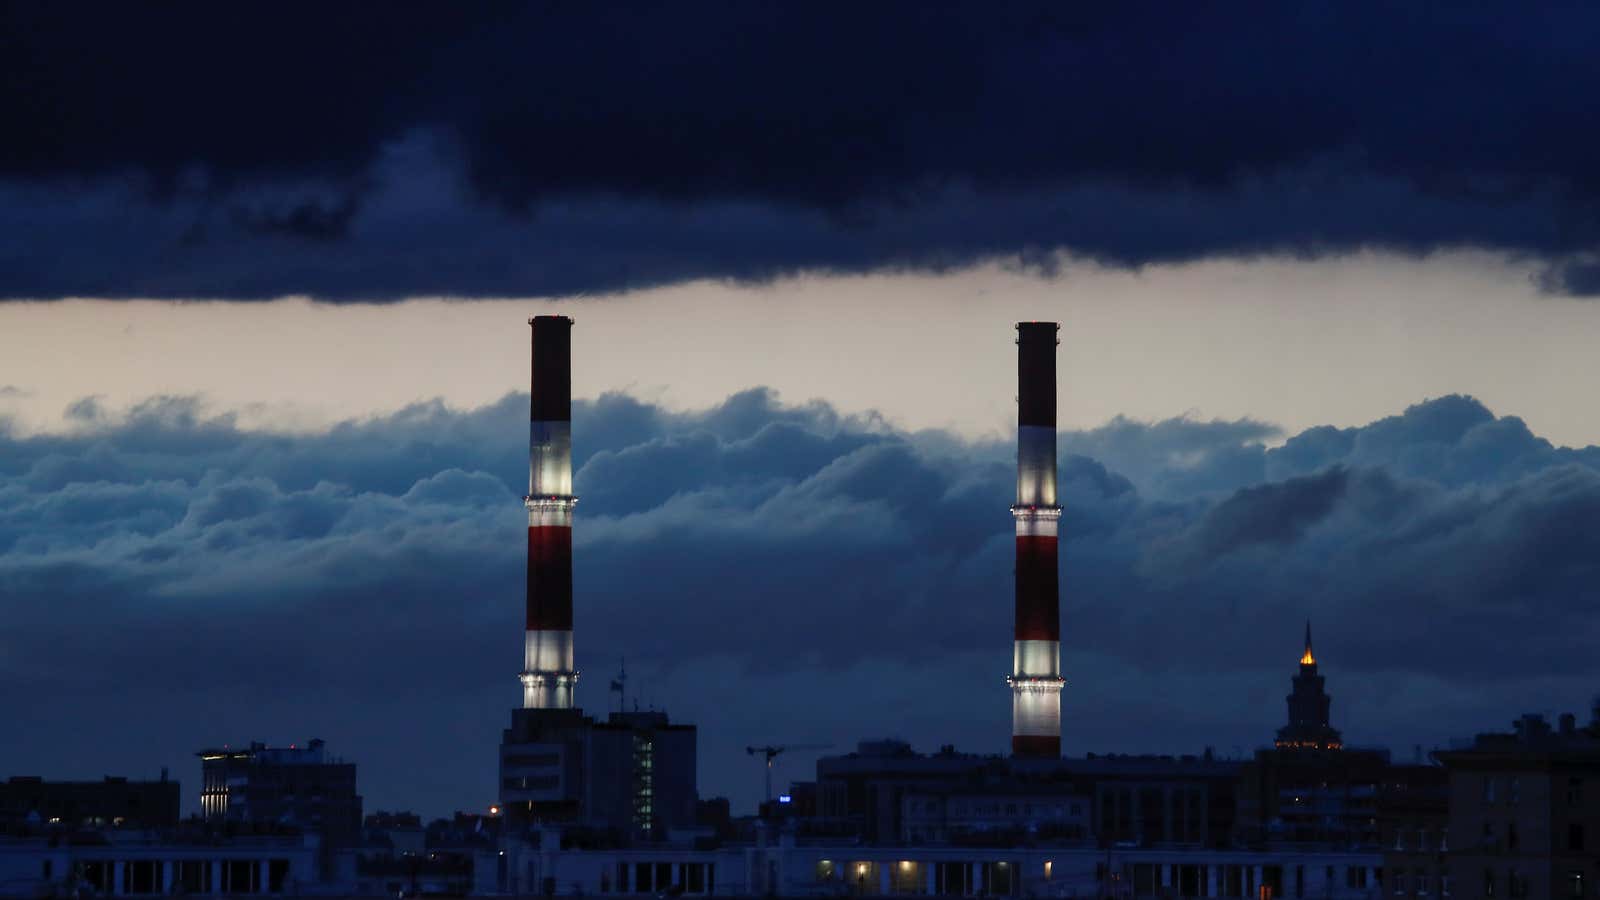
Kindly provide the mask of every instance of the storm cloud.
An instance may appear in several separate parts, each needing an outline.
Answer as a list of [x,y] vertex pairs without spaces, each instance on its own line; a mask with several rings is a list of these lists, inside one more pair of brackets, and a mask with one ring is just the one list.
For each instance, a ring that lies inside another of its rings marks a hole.
[[0,297],[204,297],[258,299],[298,293],[332,301],[610,292],[703,278],[758,281],[799,272],[941,271],[996,259],[1047,275],[1077,258],[1126,267],[1210,257],[1481,247],[1540,261],[1544,291],[1591,295],[1600,236],[1600,125],[1592,106],[1600,12],[1581,6],[1258,3],[1227,9],[1134,3],[1077,8],[1051,4],[690,5],[480,4],[468,8],[178,5],[97,8],[91,16],[50,4],[10,4],[0,14],[0,105],[9,137],[0,150]]
[[[1,718],[15,723],[9,765],[67,776],[169,764],[187,779],[186,752],[219,742],[323,736],[360,763],[369,803],[445,812],[492,796],[494,747],[515,697],[522,607],[526,395],[471,410],[425,404],[316,433],[252,432],[193,398],[157,398],[121,415],[84,402],[71,432],[37,435],[0,431]],[[1580,705],[1599,682],[1592,615],[1600,542],[1600,448],[1559,449],[1471,399],[1454,395],[1354,429],[1315,428],[1284,439],[1263,422],[1118,422],[1061,436],[1063,630],[1068,752],[1252,747],[1280,725],[1301,622],[1313,618],[1340,725],[1357,744],[1436,745],[1530,708]],[[603,710],[606,681],[625,656],[634,697],[702,725],[702,790],[751,801],[759,781],[735,762],[752,739],[851,741],[884,733],[998,753],[1009,734],[1004,675],[1011,632],[1011,445],[921,433],[752,390],[703,411],[673,412],[620,394],[574,405],[579,519],[575,534],[580,702]]]

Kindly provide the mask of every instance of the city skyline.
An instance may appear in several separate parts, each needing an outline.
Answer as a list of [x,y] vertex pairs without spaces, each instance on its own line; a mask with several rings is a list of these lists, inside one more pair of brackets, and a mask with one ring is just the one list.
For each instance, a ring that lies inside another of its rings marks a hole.
[[[703,758],[732,758],[751,740],[797,741],[781,724],[786,718],[810,712],[803,698],[781,709],[764,704],[762,725],[747,727],[739,710],[740,683],[782,686],[794,698],[818,693],[839,695],[860,678],[902,679],[934,684],[930,696],[963,698],[962,709],[971,709],[972,719],[951,720],[941,712],[947,707],[920,697],[921,691],[902,694],[891,703],[899,714],[891,719],[872,715],[870,703],[852,703],[827,720],[825,735],[808,731],[801,737],[825,739],[847,749],[853,741],[876,736],[897,736],[926,747],[952,742],[971,752],[1003,752],[1004,707],[996,693],[1002,690],[999,646],[986,646],[952,632],[978,625],[980,631],[992,631],[1004,645],[1006,605],[1002,602],[974,619],[970,610],[960,622],[928,626],[941,646],[950,647],[957,664],[922,665],[897,653],[888,659],[888,668],[857,658],[852,649],[819,639],[814,645],[796,647],[792,640],[779,645],[802,656],[809,650],[825,665],[822,674],[801,664],[792,667],[755,662],[755,653],[792,633],[751,624],[733,630],[734,642],[703,641],[684,653],[652,646],[646,635],[665,624],[660,611],[639,623],[635,614],[653,604],[636,602],[622,586],[630,582],[626,571],[604,574],[588,558],[597,546],[621,536],[627,541],[617,552],[631,552],[662,537],[633,533],[640,519],[660,517],[671,525],[673,496],[662,496],[663,487],[655,487],[656,500],[663,505],[644,515],[628,512],[627,494],[630,486],[646,485],[659,471],[656,461],[661,453],[686,452],[683,447],[627,444],[628,430],[638,428],[641,418],[655,417],[682,440],[716,434],[717,453],[744,458],[745,465],[773,464],[779,460],[751,459],[749,448],[777,444],[770,435],[774,429],[798,428],[808,439],[840,455],[812,472],[818,463],[803,467],[808,477],[789,490],[827,495],[819,481],[824,471],[837,466],[846,482],[862,476],[848,469],[874,468],[926,457],[918,477],[933,477],[942,468],[948,478],[953,447],[970,459],[966,466],[988,471],[977,482],[993,481],[1003,491],[1013,452],[1004,442],[967,444],[952,436],[884,434],[877,423],[850,422],[817,407],[788,408],[775,403],[771,397],[754,392],[699,416],[674,416],[616,395],[599,405],[575,402],[577,489],[596,521],[582,525],[600,530],[605,537],[587,539],[582,526],[576,543],[577,620],[598,634],[580,651],[580,667],[606,674],[611,650],[629,656],[637,685],[642,684],[645,705],[669,710],[675,717],[697,722],[703,733]],[[221,439],[223,456],[250,469],[265,463],[286,483],[281,488],[249,476],[195,487],[207,493],[188,502],[196,510],[167,531],[166,541],[209,519],[212,542],[240,526],[260,534],[263,524],[284,532],[271,541],[286,549],[301,540],[293,535],[305,518],[329,514],[316,511],[319,504],[349,508],[335,517],[356,513],[372,501],[418,507],[404,514],[421,512],[430,533],[442,525],[460,528],[466,518],[465,537],[488,542],[494,551],[481,559],[499,560],[497,568],[506,570],[503,590],[477,590],[474,621],[448,625],[441,633],[438,622],[413,631],[403,620],[385,632],[412,653],[424,650],[440,634],[487,635],[491,621],[514,622],[516,571],[522,564],[514,528],[492,524],[505,516],[490,501],[498,497],[502,503],[513,497],[510,486],[487,474],[498,456],[504,461],[520,457],[503,423],[488,420],[525,415],[527,401],[516,397],[464,416],[439,409],[420,410],[411,417],[347,427],[341,437],[323,436],[335,448],[353,438],[353,428],[387,432],[403,444],[455,435],[459,442],[449,449],[470,457],[486,449],[476,444],[479,435],[502,433],[500,450],[474,459],[469,471],[447,470],[411,483],[398,497],[387,495],[382,482],[407,483],[409,475],[384,470],[402,460],[389,457],[374,472],[360,475],[347,467],[338,477],[350,478],[359,485],[354,491],[305,482],[326,476],[305,465],[314,465],[315,449],[303,459],[262,460],[260,448],[252,447],[250,432],[232,433],[226,422],[186,421],[189,410],[183,403],[150,410],[122,428],[113,427],[88,438],[100,465],[106,462],[107,437],[147,447],[199,435],[214,445]],[[1263,612],[1287,625],[1287,634],[1258,634],[1259,623],[1236,614],[1228,619],[1228,653],[1243,668],[1206,673],[1157,665],[1142,671],[1118,665],[1116,657],[1096,646],[1097,632],[1089,624],[1116,620],[1091,601],[1104,595],[1086,591],[1080,578],[1074,591],[1070,553],[1064,565],[1063,620],[1078,627],[1064,629],[1064,671],[1070,676],[1064,693],[1065,751],[1198,753],[1206,745],[1227,756],[1268,744],[1277,725],[1283,678],[1297,656],[1293,629],[1303,621],[1304,605],[1252,607],[1255,615]],[[1132,429],[1127,425],[1090,434],[1063,432],[1063,492],[1077,488],[1079,503],[1063,504],[1083,517],[1115,516],[1119,497],[1143,488],[1157,509],[1194,490],[1215,496],[1232,484],[1246,485],[1225,493],[1184,529],[1167,537],[1168,547],[1185,551],[1182,555],[1219,554],[1225,562],[1231,548],[1206,547],[1219,540],[1274,554],[1276,532],[1251,533],[1262,526],[1248,518],[1258,503],[1266,513],[1264,520],[1287,528],[1314,529],[1332,515],[1340,504],[1353,504],[1358,508],[1374,501],[1361,496],[1366,491],[1393,492],[1387,475],[1316,469],[1329,438],[1325,431],[1295,436],[1274,450],[1254,445],[1263,472],[1273,472],[1277,482],[1255,483],[1248,472],[1238,471],[1241,433],[1201,423],[1160,435],[1157,428]],[[1336,682],[1343,696],[1341,715],[1334,717],[1356,745],[1388,745],[1402,758],[1413,743],[1431,748],[1490,726],[1523,707],[1532,689],[1527,681],[1476,696],[1455,711],[1431,698],[1408,702],[1393,696],[1394,678],[1409,687],[1426,679],[1433,660],[1409,660],[1399,650],[1404,637],[1392,638],[1381,650],[1351,640],[1366,630],[1359,624],[1333,620],[1318,633],[1336,635],[1332,654]],[[1497,418],[1467,398],[1448,398],[1412,409],[1404,416],[1369,426],[1351,440],[1352,446],[1370,440],[1394,465],[1421,447],[1440,450],[1438,437],[1455,429],[1458,447],[1437,458],[1446,461],[1445,469],[1459,468],[1459,461],[1475,459],[1474,445],[1513,424]],[[278,730],[300,735],[308,729],[306,710],[315,710],[315,703],[293,702],[274,714],[269,695],[261,692],[269,683],[275,687],[304,680],[310,673],[279,663],[270,681],[252,689],[238,653],[222,645],[214,658],[218,675],[246,686],[255,701],[268,700],[265,705],[253,702],[244,715],[216,707],[209,714],[240,724],[228,727],[229,735],[180,725],[175,732],[208,738],[200,743],[220,743],[235,737],[240,741],[273,737]],[[399,735],[370,745],[375,752],[360,752],[360,736],[336,727],[311,730],[349,747],[352,756],[362,759],[372,808],[406,805],[405,799],[428,793],[412,779],[412,765],[405,755],[389,757],[381,751],[400,741]],[[470,679],[450,678],[472,697],[468,708],[503,711],[506,676],[503,662],[489,657]],[[704,791],[754,801],[759,769],[711,763]],[[993,577],[1004,578],[1004,531],[968,536],[979,541],[955,572],[970,579],[963,566],[998,568]],[[319,654],[310,659],[327,676],[322,688],[371,690],[357,669],[340,668],[330,657]],[[1240,698],[1240,708],[1233,716],[1216,715],[1194,722],[1194,703],[1222,686]],[[435,806],[464,806],[458,799],[486,780],[481,773],[458,772],[454,782],[447,775],[436,792]],[[1106,446],[1135,451],[1120,456],[1139,480],[1125,480],[1074,449],[1104,452]],[[187,746],[175,747],[160,736],[159,730],[143,742],[150,762],[171,765],[188,754]],[[29,467],[35,475],[54,469],[58,472],[91,463],[81,457],[76,463],[61,459],[62,437],[17,441],[17,447],[44,440],[53,458],[42,470],[35,464]],[[1551,706],[1582,707],[1588,695],[1588,681],[1573,680],[1563,694],[1540,685],[1541,696],[1562,697]],[[618,449],[585,448],[586,419],[624,439]],[[609,706],[609,698],[598,686],[604,679],[579,685],[578,705],[597,713]],[[623,482],[613,487],[584,490],[586,466],[593,461],[603,471],[609,467]],[[1204,448],[1205,464],[1174,469],[1163,467],[1177,449],[1191,455],[1196,447]],[[415,690],[436,689],[443,673],[424,668],[402,683]],[[751,487],[749,472],[731,471],[730,482],[741,490],[754,490],[759,503],[771,501],[771,488]],[[451,617],[449,608],[408,594],[411,615],[432,610],[433,616]],[[812,754],[798,754],[785,762],[780,777],[803,778],[807,759]],[[336,646],[358,632],[357,617],[343,619],[345,630],[325,636]],[[337,702],[320,718],[349,727],[350,711]],[[1112,634],[1113,649],[1165,646]],[[325,530],[318,553],[338,545],[349,536]],[[1550,457],[1550,465],[1574,458],[1569,450],[1531,448]],[[279,445],[273,450],[280,453],[292,445],[281,435],[259,435],[252,440]],[[894,591],[897,580],[906,577],[905,569],[873,580]],[[1173,629],[1188,638],[1196,621],[1179,615]],[[1167,676],[1185,672],[1190,685],[1175,694]],[[956,586],[951,603],[976,592],[969,579]],[[631,450],[646,457],[631,467],[613,461]],[[694,702],[707,685],[726,684],[701,704]],[[698,486],[704,503],[708,492],[714,495],[719,485],[712,478]],[[81,754],[79,767],[96,765],[98,749]],[[160,540],[150,541],[141,556],[165,553]],[[963,498],[977,510],[989,505],[987,496]],[[1132,674],[1135,687],[1118,691],[1113,683]],[[450,752],[459,754],[459,741],[465,736],[456,732],[449,735]],[[65,503],[83,503],[82,489],[69,490]],[[972,673],[995,668],[994,685]],[[742,514],[754,522],[762,520],[759,505]],[[1214,592],[1219,586],[1215,572],[1201,582]],[[1395,436],[1413,432],[1427,440],[1395,441]],[[824,522],[853,514],[852,502]],[[1318,603],[1339,602],[1325,587]],[[462,583],[485,583],[485,573],[462,579]],[[453,582],[442,573],[431,576],[441,586]],[[386,691],[398,682],[391,673],[384,677]],[[1180,734],[1167,727],[1174,721],[1186,723]],[[654,597],[672,584],[652,584]],[[888,625],[887,619],[874,623],[857,614],[858,623]],[[61,766],[60,747],[50,756],[54,765]],[[816,626],[802,626],[799,634],[817,634]],[[357,456],[358,465],[372,465],[371,456]],[[392,520],[401,508],[390,508],[382,518]],[[609,556],[601,569],[612,569],[617,559]],[[419,750],[424,742],[407,740],[405,746]],[[1178,635],[1160,635],[1168,647]],[[842,672],[830,660],[850,662]],[[1103,554],[1116,549],[1115,543],[1097,549]],[[1322,607],[1338,617],[1340,606]],[[291,623],[281,619],[273,624],[280,629]],[[899,554],[893,545],[878,551]],[[267,646],[284,646],[282,636]],[[1196,659],[1206,659],[1203,651],[1191,652]],[[137,650],[123,649],[122,654],[142,655]],[[459,546],[460,535],[444,549]],[[1197,614],[1217,614],[1217,606]],[[372,515],[373,509],[361,511],[358,518]],[[1183,565],[1194,566],[1194,559],[1181,559]],[[682,641],[684,633],[665,632]],[[1311,450],[1312,459],[1295,459]],[[1340,652],[1339,644],[1348,644],[1349,653]],[[1144,465],[1132,465],[1141,453]],[[1373,466],[1373,457],[1365,456],[1365,465]],[[194,664],[174,666],[195,671]],[[919,587],[924,592],[931,590],[925,581]],[[959,478],[947,491],[961,487]],[[1295,521],[1297,515],[1308,517],[1304,523]],[[745,669],[739,679],[728,677]]]

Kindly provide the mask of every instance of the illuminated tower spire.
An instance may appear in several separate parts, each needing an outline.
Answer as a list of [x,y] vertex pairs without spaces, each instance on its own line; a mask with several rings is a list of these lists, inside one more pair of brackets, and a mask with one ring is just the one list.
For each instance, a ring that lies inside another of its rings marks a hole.
[[1313,650],[1310,624],[1307,620],[1303,653],[1299,663],[1299,672],[1292,680],[1292,692],[1286,697],[1289,723],[1279,730],[1274,745],[1280,749],[1311,750],[1339,750],[1342,745],[1342,736],[1330,724],[1331,697],[1325,692],[1325,678],[1318,673],[1318,667]]

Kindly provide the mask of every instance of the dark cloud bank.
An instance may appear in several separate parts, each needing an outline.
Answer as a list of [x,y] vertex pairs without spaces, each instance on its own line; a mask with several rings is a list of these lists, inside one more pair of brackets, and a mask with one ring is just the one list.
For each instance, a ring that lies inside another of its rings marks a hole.
[[[76,434],[26,437],[0,430],[0,710],[8,769],[90,777],[171,765],[187,785],[196,775],[189,751],[210,743],[323,737],[360,763],[370,804],[443,812],[491,797],[495,745],[517,693],[522,597],[526,397],[463,412],[428,404],[310,436],[249,432],[185,399],[154,400],[123,417],[78,403]],[[1122,422],[1062,437],[1065,744],[1070,750],[1195,751],[1210,743],[1226,754],[1267,740],[1280,721],[1302,620],[1313,618],[1340,725],[1357,744],[1436,745],[1528,710],[1578,707],[1600,683],[1594,616],[1600,553],[1600,448],[1559,449],[1465,397],[1444,397],[1357,429],[1313,428],[1265,450],[1273,429],[1254,422]],[[761,775],[741,754],[747,742],[854,739],[887,734],[999,753],[1008,738],[1012,445],[916,433],[751,391],[703,412],[673,413],[620,395],[578,405],[577,629],[584,706],[604,708],[606,682],[623,654],[641,696],[703,726],[703,789],[752,802]]]
[[1539,260],[1543,290],[1592,295],[1600,284],[1600,123],[1592,98],[1600,77],[1600,10],[1584,4],[1259,3],[1227,6],[1156,4],[475,4],[467,7],[192,4],[118,5],[5,4],[0,20],[0,297],[111,296],[262,298],[302,292],[330,300],[540,294],[634,288],[695,278],[764,279],[796,271],[940,270],[994,257],[1049,271],[1061,252],[1122,265],[1233,255],[1487,247]]

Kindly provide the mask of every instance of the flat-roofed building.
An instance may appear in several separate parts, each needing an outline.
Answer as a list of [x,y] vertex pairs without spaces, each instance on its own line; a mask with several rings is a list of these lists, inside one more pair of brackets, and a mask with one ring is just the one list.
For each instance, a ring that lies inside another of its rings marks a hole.
[[327,755],[324,742],[315,738],[303,746],[271,747],[257,741],[242,748],[213,748],[198,752],[202,762],[201,812],[208,821],[289,826],[322,834],[328,847],[348,846],[359,838],[362,821],[362,799],[357,790],[356,764]]
[[180,817],[179,782],[168,780],[164,771],[160,780],[131,780],[125,777],[107,776],[100,780],[66,781],[48,780],[35,776],[13,776],[0,785],[0,830],[13,832],[52,826],[72,828],[161,828],[176,825]]
[[1598,713],[1587,728],[1577,728],[1574,716],[1564,715],[1554,730],[1541,715],[1525,715],[1515,722],[1513,732],[1480,734],[1467,746],[1434,754],[1449,771],[1449,817],[1444,891],[1435,883],[1422,883],[1415,873],[1395,873],[1388,886],[1394,896],[1437,896],[1447,891],[1450,898],[1571,898],[1600,896],[1600,870],[1595,863],[1600,846],[1600,717]]

